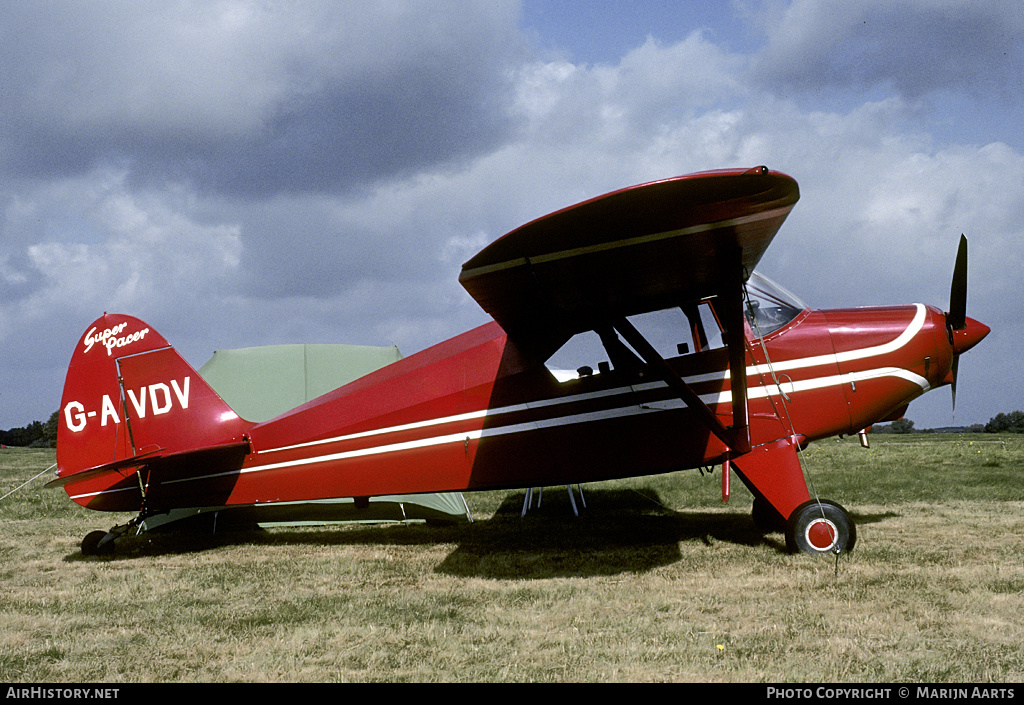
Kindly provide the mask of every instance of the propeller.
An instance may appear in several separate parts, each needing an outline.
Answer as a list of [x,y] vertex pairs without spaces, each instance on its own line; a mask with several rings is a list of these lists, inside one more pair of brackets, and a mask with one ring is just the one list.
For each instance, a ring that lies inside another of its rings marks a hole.
[[[963,233],[960,240],[954,268],[950,294],[950,309],[946,316],[947,326],[950,332],[950,343],[954,343],[953,331],[963,331],[966,327],[967,271],[967,239]],[[955,409],[958,365],[960,355],[954,344],[954,349],[951,372],[952,406],[955,415]]]
[[952,390],[953,411],[955,415],[958,365],[960,355],[973,347],[990,333],[990,327],[966,315],[967,281],[967,241],[965,236],[961,235],[952,281],[950,299],[950,309],[946,316],[947,332],[952,351],[952,361],[949,379]]

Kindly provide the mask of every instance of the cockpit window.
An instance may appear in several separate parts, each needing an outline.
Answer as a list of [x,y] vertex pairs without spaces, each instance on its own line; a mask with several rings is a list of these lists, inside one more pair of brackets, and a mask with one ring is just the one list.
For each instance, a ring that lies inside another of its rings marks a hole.
[[[724,334],[714,309],[715,298],[661,310],[628,316],[628,320],[664,360],[671,360],[692,354],[697,355],[725,347]],[[604,374],[614,371],[627,377],[643,369],[646,363],[620,336],[609,323],[602,328],[580,333],[570,339],[545,362],[547,368],[558,381],[563,382]],[[747,321],[754,336],[763,336],[782,328],[807,308],[798,298],[766,277],[756,272],[749,277],[746,287],[747,297],[745,308]]]
[[807,308],[797,297],[758,272],[754,272],[749,278],[746,287],[747,293],[746,318],[755,336],[764,336],[785,326]]
[[[670,360],[692,354],[697,354],[724,347],[723,332],[709,300],[687,305],[628,316],[627,320],[663,359]],[[548,370],[561,382],[587,377],[614,371],[626,376],[641,373],[646,364],[639,354],[623,340],[611,324],[578,334],[568,341],[545,362]]]

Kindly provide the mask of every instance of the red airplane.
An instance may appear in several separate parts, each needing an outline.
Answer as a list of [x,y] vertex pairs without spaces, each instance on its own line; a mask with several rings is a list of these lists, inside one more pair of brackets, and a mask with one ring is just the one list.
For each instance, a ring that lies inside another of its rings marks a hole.
[[[987,335],[990,328],[966,316],[966,240],[961,236],[948,313],[924,304],[812,311],[753,271],[799,196],[796,181],[784,174],[760,167],[691,174],[622,189],[544,216],[496,240],[463,266],[459,281],[494,321],[377,370],[266,422],[242,420],[154,328],[128,315],[105,314],[89,326],[72,356],[61,401],[56,480],[76,503],[95,510],[139,512],[128,524],[85,537],[83,553],[107,551],[119,535],[146,528],[146,520],[172,513],[310,506],[329,499],[351,498],[359,508],[372,496],[566,485],[723,465],[723,498],[733,471],[754,495],[753,518],[764,529],[783,528],[789,550],[834,555],[853,548],[857,527],[840,504],[810,496],[798,449],[817,439],[860,432],[874,423],[900,418],[911,401],[930,389],[952,383],[954,400],[958,357]],[[600,356],[567,377],[545,364],[574,337],[583,335],[599,341]]]

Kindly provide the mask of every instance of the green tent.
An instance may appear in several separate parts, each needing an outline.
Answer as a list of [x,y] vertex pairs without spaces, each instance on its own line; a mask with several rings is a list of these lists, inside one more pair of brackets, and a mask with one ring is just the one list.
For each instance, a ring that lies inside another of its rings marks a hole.
[[369,346],[293,344],[216,351],[211,359],[197,371],[243,419],[258,422],[268,420],[402,358],[397,347],[373,347]]
[[[397,348],[348,345],[293,344],[217,351],[198,371],[211,387],[244,419],[256,422],[268,420],[402,358]],[[251,521],[263,526],[286,526],[349,522],[409,521],[414,520],[472,520],[462,492],[371,497],[367,506],[357,507],[353,499],[343,498],[268,504],[258,506],[230,508],[230,517],[234,520]],[[148,530],[173,522],[198,516],[226,512],[222,506],[175,511],[147,518],[143,527]]]

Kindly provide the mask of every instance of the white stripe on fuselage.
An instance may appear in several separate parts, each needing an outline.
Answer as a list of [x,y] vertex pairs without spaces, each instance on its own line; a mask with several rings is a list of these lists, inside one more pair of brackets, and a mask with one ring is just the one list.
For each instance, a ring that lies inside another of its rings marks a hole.
[[[455,443],[465,443],[472,440],[609,419],[620,418],[684,407],[681,398],[640,404],[632,403],[601,410],[482,429],[472,429],[403,442],[387,444],[249,467],[241,470],[176,480],[165,480],[163,484],[197,481],[237,473],[241,474],[308,465]],[[456,423],[500,416],[506,414],[664,388],[667,383],[660,381],[563,397],[543,399],[527,403],[470,412],[258,451],[255,455],[261,455]],[[913,319],[906,329],[890,342],[868,348],[746,367],[747,376],[758,376],[826,365],[833,366],[842,361],[861,360],[890,353],[903,347],[922,329],[926,316],[925,305],[915,304],[917,310]],[[792,394],[873,379],[896,376],[927,391],[930,385],[926,379],[906,369],[888,366],[851,373],[827,375],[777,384],[763,384],[748,388],[748,400]],[[728,379],[728,370],[683,378],[689,384]],[[714,405],[731,402],[730,391],[699,395],[704,404]]]
[[916,310],[914,317],[906,329],[898,336],[891,341],[877,346],[830,354],[775,363],[759,365],[747,368],[747,374],[769,374],[773,371],[782,372],[792,369],[802,369],[818,365],[854,361],[887,354],[902,348],[920,332],[926,319],[926,307],[922,304],[915,304]]
[[[543,399],[522,404],[482,410],[377,429],[259,451],[261,454],[339,442],[500,415],[563,404],[575,403],[641,391],[646,391],[666,387],[666,383],[658,381],[639,385],[615,388],[571,396]],[[823,365],[836,365],[840,362],[858,360],[890,353],[906,345],[922,328],[926,315],[925,305],[916,304],[916,313],[908,327],[898,336],[888,343],[838,354],[834,353],[773,363],[748,366],[745,371],[748,377],[808,368]],[[888,376],[897,376],[920,386],[926,392],[929,386],[924,378],[901,368],[886,367],[878,369],[791,382],[781,385],[786,394]],[[690,385],[729,379],[729,371],[725,371],[687,377],[683,380]],[[761,398],[780,395],[777,385],[763,385],[749,389],[748,398]],[[731,394],[726,392],[700,396],[705,403],[714,404],[731,401]]]

